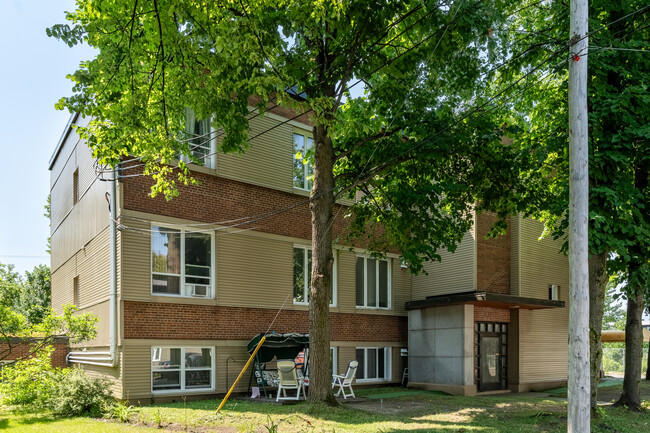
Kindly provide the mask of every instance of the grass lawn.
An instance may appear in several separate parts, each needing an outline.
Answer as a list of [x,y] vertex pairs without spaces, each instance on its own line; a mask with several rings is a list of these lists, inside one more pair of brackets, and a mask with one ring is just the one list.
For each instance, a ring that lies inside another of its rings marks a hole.
[[[207,400],[195,402],[160,404],[136,408],[131,415],[131,424],[85,418],[62,419],[26,412],[6,411],[0,415],[0,429],[9,433],[28,432],[151,432],[155,431],[176,432],[215,432],[224,433],[273,432],[308,433],[357,432],[445,432],[453,433],[491,432],[566,432],[566,403],[560,399],[507,395],[472,397],[454,397],[435,392],[414,391],[397,388],[370,389],[360,390],[356,394],[367,398],[361,401],[343,404],[336,408],[306,403],[285,405],[237,400],[229,401],[219,415],[215,414],[219,400]],[[632,433],[650,431],[650,411],[630,414],[626,409],[604,406],[599,417],[592,420],[592,432],[613,433]],[[620,393],[620,383],[606,387],[610,391]],[[650,384],[644,384],[644,391],[650,391]],[[647,408],[649,398],[644,397]]]

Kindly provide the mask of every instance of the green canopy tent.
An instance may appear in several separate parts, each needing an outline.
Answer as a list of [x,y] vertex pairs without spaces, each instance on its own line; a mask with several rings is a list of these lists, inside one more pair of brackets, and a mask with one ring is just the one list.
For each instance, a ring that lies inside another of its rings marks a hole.
[[[293,360],[303,351],[309,347],[309,335],[297,333],[275,334],[266,335],[266,339],[255,356],[255,365],[251,372],[251,377],[249,383],[249,392],[253,379],[257,375],[257,383],[262,387],[265,397],[268,397],[266,388],[267,384],[265,377],[264,370],[265,364],[275,359],[280,360],[286,359]],[[248,353],[252,354],[259,343],[264,334],[260,333],[253,338],[247,345],[247,349]],[[302,370],[303,375],[307,376],[307,370],[308,360],[305,352],[305,358]]]

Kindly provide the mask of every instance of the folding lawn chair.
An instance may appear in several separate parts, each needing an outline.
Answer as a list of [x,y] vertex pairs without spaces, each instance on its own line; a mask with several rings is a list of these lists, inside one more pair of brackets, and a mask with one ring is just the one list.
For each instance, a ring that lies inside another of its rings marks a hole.
[[[303,381],[298,379],[296,372],[296,366],[292,360],[286,361],[278,361],[277,364],[279,379],[276,401],[283,400],[299,400],[301,392],[303,388]],[[287,389],[296,389],[296,397],[291,397],[287,396]]]
[[[354,360],[348,363],[347,371],[345,375],[334,375],[332,381],[332,386],[333,390],[336,386],[339,386],[339,389],[336,395],[337,398],[342,392],[345,400],[349,396],[355,397],[352,387],[352,383],[355,377],[358,365],[358,361]],[[347,395],[344,387],[349,387],[349,392]]]

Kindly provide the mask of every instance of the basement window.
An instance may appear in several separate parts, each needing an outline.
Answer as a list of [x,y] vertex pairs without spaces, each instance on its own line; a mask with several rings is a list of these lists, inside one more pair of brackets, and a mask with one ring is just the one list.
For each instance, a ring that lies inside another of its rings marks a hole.
[[214,349],[209,347],[151,347],[152,392],[156,392],[213,390],[215,369],[214,356]]

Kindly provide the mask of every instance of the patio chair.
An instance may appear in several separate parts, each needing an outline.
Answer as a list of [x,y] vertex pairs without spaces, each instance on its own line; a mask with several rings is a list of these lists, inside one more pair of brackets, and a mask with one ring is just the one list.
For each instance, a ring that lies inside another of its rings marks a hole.
[[[278,388],[276,401],[283,400],[299,400],[301,392],[303,388],[303,381],[298,379],[294,362],[291,360],[286,361],[278,361],[277,364],[279,378],[278,379]],[[296,389],[296,397],[291,397],[287,396],[287,390],[291,389]]]
[[[332,386],[333,390],[336,386],[340,387],[335,397],[337,397],[342,393],[345,400],[349,396],[356,398],[352,388],[352,383],[355,377],[358,365],[358,361],[354,360],[349,362],[345,375],[334,375],[332,381]],[[345,387],[349,388],[349,392],[350,393],[346,394]]]

